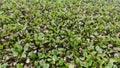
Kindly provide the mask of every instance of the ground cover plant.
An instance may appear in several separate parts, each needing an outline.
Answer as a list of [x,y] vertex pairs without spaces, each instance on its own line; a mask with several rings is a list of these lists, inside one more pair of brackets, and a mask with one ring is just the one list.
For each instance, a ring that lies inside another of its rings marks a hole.
[[0,68],[120,68],[120,0],[0,0]]

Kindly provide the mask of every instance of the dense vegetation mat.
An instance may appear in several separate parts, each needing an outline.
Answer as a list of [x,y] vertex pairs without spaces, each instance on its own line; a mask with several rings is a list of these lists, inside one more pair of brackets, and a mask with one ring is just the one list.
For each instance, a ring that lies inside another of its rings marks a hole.
[[0,68],[120,68],[120,0],[0,0]]

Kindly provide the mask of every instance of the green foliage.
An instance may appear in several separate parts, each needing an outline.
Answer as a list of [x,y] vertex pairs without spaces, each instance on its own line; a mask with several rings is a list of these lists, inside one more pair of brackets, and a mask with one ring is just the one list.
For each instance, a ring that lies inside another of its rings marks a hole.
[[119,68],[120,66],[120,0],[0,0],[0,68]]

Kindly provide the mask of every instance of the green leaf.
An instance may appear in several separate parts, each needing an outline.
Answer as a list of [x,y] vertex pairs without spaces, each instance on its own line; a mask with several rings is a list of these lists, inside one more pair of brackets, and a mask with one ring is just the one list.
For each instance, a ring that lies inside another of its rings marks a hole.
[[39,53],[38,54],[38,58],[41,59],[45,57],[45,54]]
[[0,45],[0,49],[3,49],[3,47],[4,46]]
[[41,66],[45,66],[46,63],[45,60],[40,60],[40,64]]
[[3,64],[0,63],[0,68],[7,68],[7,65],[9,65],[5,63]]
[[24,51],[27,51],[29,47],[29,44],[26,44],[24,47]]
[[37,58],[36,54],[32,51],[30,52],[29,52],[28,56],[33,60],[35,60]]
[[61,67],[64,63],[64,60],[65,59],[61,58],[58,63]]
[[114,59],[110,59],[108,64],[107,64],[106,68],[112,68],[114,64],[112,64],[116,61]]
[[57,51],[56,50],[52,50],[52,54],[55,55],[57,55]]
[[75,65],[71,63],[69,64],[69,68],[75,68]]
[[17,52],[21,54],[23,49],[23,47],[21,45],[17,44],[16,43],[16,48]]
[[39,62],[35,61],[34,64],[36,67],[39,66]]
[[23,65],[21,64],[17,64],[17,67],[15,68],[23,68]]
[[16,49],[12,48],[11,51],[12,51],[14,56],[18,56],[19,55]]
[[55,55],[52,57],[53,61],[57,61],[58,59],[56,55]]
[[49,68],[50,67],[49,64],[46,64],[42,67],[45,68]]

